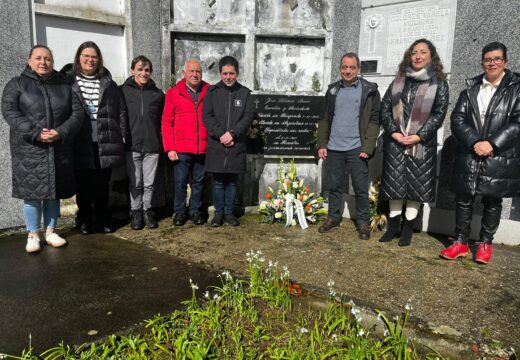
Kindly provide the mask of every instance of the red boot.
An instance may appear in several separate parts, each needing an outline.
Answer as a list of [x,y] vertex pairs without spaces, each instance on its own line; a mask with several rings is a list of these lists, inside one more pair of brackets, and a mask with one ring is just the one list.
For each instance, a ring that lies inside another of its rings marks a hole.
[[459,257],[465,257],[468,255],[469,251],[469,247],[467,243],[463,243],[456,241],[451,245],[451,246],[441,251],[440,256],[444,258],[449,260],[453,260]]
[[493,249],[492,250],[492,245],[490,244],[483,243],[478,246],[478,249],[475,257],[475,261],[479,263],[485,264],[489,263],[491,258]]

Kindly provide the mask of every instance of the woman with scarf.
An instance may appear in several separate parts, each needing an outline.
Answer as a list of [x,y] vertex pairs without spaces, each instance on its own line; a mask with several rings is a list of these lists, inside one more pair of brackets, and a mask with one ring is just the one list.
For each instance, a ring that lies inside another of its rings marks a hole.
[[384,128],[384,153],[381,196],[389,201],[390,211],[387,230],[379,242],[389,242],[400,234],[399,246],[410,246],[414,223],[422,203],[435,201],[437,150],[437,131],[443,123],[447,110],[449,98],[449,90],[442,64],[434,45],[428,39],[419,39],[412,43],[405,53],[399,67],[397,75],[385,94],[381,106],[381,121]]

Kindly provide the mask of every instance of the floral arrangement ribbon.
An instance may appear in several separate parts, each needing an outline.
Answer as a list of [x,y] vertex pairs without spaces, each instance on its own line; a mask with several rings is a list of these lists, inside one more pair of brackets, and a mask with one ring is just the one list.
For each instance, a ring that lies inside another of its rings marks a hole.
[[285,208],[286,214],[286,226],[290,226],[292,225],[293,215],[293,205],[292,207],[293,196],[290,194],[286,194],[285,196],[286,204]]
[[296,207],[296,213],[298,217],[298,221],[302,229],[306,229],[308,226],[308,224],[305,215],[303,206],[301,201],[297,199],[294,200]]

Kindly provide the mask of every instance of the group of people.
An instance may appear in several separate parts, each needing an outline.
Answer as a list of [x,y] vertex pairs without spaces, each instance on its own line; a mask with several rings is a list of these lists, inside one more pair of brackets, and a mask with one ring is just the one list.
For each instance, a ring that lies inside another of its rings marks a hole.
[[[449,105],[449,89],[441,60],[434,45],[428,39],[417,39],[405,52],[395,77],[381,101],[376,84],[358,77],[361,63],[356,53],[347,53],[342,57],[339,70],[342,79],[329,86],[326,95],[327,113],[318,125],[318,156],[327,161],[327,173],[329,184],[329,216],[318,231],[324,233],[338,228],[341,218],[341,205],[346,172],[350,175],[355,195],[359,239],[370,239],[370,209],[368,195],[368,161],[374,153],[381,124],[383,128],[383,165],[380,193],[380,198],[389,201],[389,213],[387,230],[379,240],[385,244],[399,237],[398,246],[410,246],[412,238],[414,222],[423,203],[436,201],[437,131],[442,125]],[[451,114],[451,130],[457,144],[454,160],[451,189],[456,195],[455,242],[440,253],[441,257],[451,260],[469,255],[468,245],[475,196],[480,195],[484,206],[480,234],[480,243],[473,260],[487,265],[492,257],[492,241],[500,222],[502,198],[520,196],[520,75],[507,70],[507,47],[499,42],[492,42],[482,48],[481,63],[484,73],[468,80]]]
[[[9,125],[13,166],[13,196],[24,200],[23,212],[28,233],[26,252],[41,251],[39,234],[42,213],[46,244],[59,248],[67,242],[55,232],[59,212],[59,200],[76,194],[78,227],[83,234],[114,231],[108,211],[109,185],[112,169],[126,163],[129,185],[132,230],[158,226],[152,208],[159,157],[163,150],[174,165],[174,225],[181,226],[189,219],[198,226],[207,222],[201,213],[205,173],[212,173],[215,214],[210,225],[217,227],[226,223],[238,227],[239,221],[233,214],[239,174],[246,171],[247,134],[254,116],[250,90],[238,83],[239,65],[235,58],[226,55],[219,62],[220,83],[210,85],[202,80],[201,62],[194,59],[187,60],[182,71],[183,78],[164,95],[151,78],[152,62],[144,56],[137,56],[131,63],[131,77],[118,87],[104,66],[101,51],[94,42],[80,44],[72,63],[59,72],[54,70],[52,53],[46,46],[36,45],[31,49],[26,69],[6,85],[2,98],[2,114]],[[340,80],[329,85],[326,94],[326,112],[318,125],[317,143],[318,157],[326,160],[329,189],[329,215],[319,229],[321,233],[336,229],[340,224],[343,189],[348,172],[355,192],[357,227],[360,239],[370,239],[370,223],[368,161],[374,153],[381,125],[383,129],[383,169],[380,197],[389,201],[388,227],[380,242],[389,242],[398,237],[400,246],[411,245],[414,222],[423,203],[436,201],[437,131],[442,125],[448,109],[449,89],[442,63],[434,45],[428,39],[418,39],[406,50],[395,77],[381,101],[377,85],[360,77],[360,61],[356,53],[345,53],[340,62]],[[482,49],[481,63],[484,73],[468,81],[451,115],[451,131],[458,143],[454,161],[452,189],[456,195],[456,242],[439,254],[447,260],[467,256],[473,203],[476,195],[482,196],[484,208],[476,261],[486,264],[491,260],[493,238],[500,221],[502,197],[520,196],[520,76],[507,69],[507,47],[494,41]],[[189,183],[191,190],[188,206],[186,192]]]
[[[202,69],[199,60],[186,60],[182,80],[164,95],[151,78],[153,63],[143,55],[135,57],[131,64],[131,75],[120,87],[113,81],[109,71],[104,66],[102,53],[95,42],[88,41],[81,44],[77,50],[73,62],[59,71],[55,71],[52,51],[45,45],[36,45],[31,48],[26,66],[21,75],[11,79],[5,87],[2,97],[2,115],[9,125],[12,163],[12,196],[24,200],[23,214],[28,234],[26,251],[30,253],[41,251],[42,243],[39,234],[43,217],[45,241],[49,246],[62,247],[68,242],[55,232],[60,211],[60,200],[75,195],[78,208],[76,223],[82,235],[95,232],[112,233],[114,229],[108,209],[112,169],[127,164],[132,229],[154,228],[158,226],[152,207],[160,154],[164,151],[174,164],[174,225],[181,226],[190,218],[197,226],[207,222],[200,214],[205,171],[213,174],[213,200],[216,213],[210,225],[217,227],[226,222],[234,227],[240,224],[233,212],[239,174],[246,169],[246,138],[253,116],[251,91],[238,82],[239,64],[235,58],[226,55],[219,62],[221,81],[211,87],[202,80]],[[188,182],[191,188],[190,205],[186,204]]]

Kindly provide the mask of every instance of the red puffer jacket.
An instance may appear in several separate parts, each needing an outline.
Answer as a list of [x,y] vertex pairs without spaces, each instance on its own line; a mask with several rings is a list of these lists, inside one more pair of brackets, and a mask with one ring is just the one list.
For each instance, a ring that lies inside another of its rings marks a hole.
[[185,79],[181,79],[174,87],[167,91],[162,119],[162,135],[164,150],[165,152],[174,151],[181,153],[204,154],[207,148],[207,130],[203,122],[202,117],[203,102],[209,85],[203,81],[201,83],[201,91],[197,103],[194,102],[186,87]]

